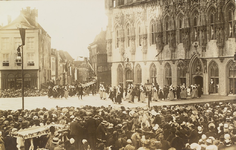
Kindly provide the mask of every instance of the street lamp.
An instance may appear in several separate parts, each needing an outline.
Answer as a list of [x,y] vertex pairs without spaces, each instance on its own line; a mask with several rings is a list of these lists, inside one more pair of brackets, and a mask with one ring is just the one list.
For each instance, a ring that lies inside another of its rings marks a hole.
[[[24,62],[23,59],[23,47],[25,44],[25,28],[19,28],[20,35],[22,40],[22,45],[20,45],[17,49],[17,59],[18,61],[21,57],[21,61],[22,69],[21,68],[22,75],[22,110],[24,110],[24,77],[23,62]],[[22,53],[20,53],[20,47],[22,47]],[[17,66],[18,65],[21,63],[17,62]]]

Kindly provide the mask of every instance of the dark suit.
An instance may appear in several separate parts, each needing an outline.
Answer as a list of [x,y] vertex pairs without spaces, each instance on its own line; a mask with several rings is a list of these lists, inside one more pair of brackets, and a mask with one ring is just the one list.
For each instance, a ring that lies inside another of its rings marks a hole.
[[79,148],[79,150],[82,143],[83,133],[84,128],[83,127],[79,122],[75,121],[76,122],[72,122],[70,125],[70,136],[75,139],[75,144],[76,148]]
[[97,128],[95,119],[91,118],[90,117],[87,121],[87,130],[88,136],[87,134],[88,138],[88,142],[92,149],[95,149],[96,143],[96,128]]

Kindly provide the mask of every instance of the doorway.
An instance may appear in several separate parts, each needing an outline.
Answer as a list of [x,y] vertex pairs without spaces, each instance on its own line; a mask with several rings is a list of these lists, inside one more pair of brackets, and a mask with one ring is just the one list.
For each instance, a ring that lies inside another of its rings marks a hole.
[[195,76],[194,79],[194,84],[198,85],[198,83],[201,87],[202,89],[203,85],[203,77],[201,76]]

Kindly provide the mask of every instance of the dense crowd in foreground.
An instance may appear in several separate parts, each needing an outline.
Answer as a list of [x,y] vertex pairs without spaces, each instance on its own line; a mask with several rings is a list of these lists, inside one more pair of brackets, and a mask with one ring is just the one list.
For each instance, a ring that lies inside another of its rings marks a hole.
[[[56,107],[58,108],[48,110],[44,108],[32,110],[0,111],[0,130],[2,133],[0,140],[0,145],[2,150],[24,150],[41,148],[45,148],[51,150],[110,150],[154,150],[158,149],[163,150],[216,150],[234,146],[236,143],[236,104],[233,102],[213,102],[211,103],[168,106],[154,106],[150,108],[143,108],[139,107],[133,108],[126,108],[122,106],[118,108],[106,107],[98,107],[86,106],[81,108],[69,107],[64,108]],[[23,137],[11,136],[20,131],[33,126],[43,126],[50,125],[50,134],[31,139],[23,139]],[[54,127],[53,124],[60,124],[65,126],[62,131]]]
[[[21,97],[22,95],[22,91],[21,89],[17,89],[11,88],[13,89],[7,89],[0,91],[0,98],[6,98]],[[26,97],[30,97],[43,96],[47,95],[47,89],[42,89],[40,90],[32,88],[25,88],[24,91],[24,96]]]

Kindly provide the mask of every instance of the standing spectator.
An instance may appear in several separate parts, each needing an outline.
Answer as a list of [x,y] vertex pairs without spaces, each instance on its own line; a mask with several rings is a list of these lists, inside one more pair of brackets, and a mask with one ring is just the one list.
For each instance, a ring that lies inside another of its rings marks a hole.
[[199,83],[197,87],[198,91],[198,97],[200,98],[202,94],[202,89]]
[[127,141],[127,145],[125,146],[124,150],[135,150],[135,148],[132,144],[132,142],[129,138]]
[[163,89],[164,95],[164,100],[166,100],[168,95],[169,91],[168,87],[165,85]]
[[0,150],[5,150],[5,146],[3,137],[2,136],[2,132],[0,130]]
[[78,94],[78,99],[81,99],[82,101],[83,93],[83,88],[81,84],[78,86],[78,92],[77,90]]

